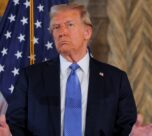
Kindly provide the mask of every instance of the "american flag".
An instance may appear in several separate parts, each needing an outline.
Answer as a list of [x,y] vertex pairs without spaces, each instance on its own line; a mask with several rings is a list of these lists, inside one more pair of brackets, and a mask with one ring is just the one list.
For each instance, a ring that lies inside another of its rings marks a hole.
[[[30,22],[29,14],[30,10],[30,0],[9,0],[9,2],[7,8],[3,17],[1,20],[0,25],[0,90],[3,94],[7,100],[13,91],[15,82],[17,79],[19,74],[19,70],[24,67],[30,65],[30,32],[29,34]],[[45,61],[54,57],[58,54],[57,53],[54,46],[53,40],[49,31],[49,16],[50,6],[62,3],[67,3],[67,0],[34,0],[34,42],[35,56],[34,54],[35,63],[39,63]]]

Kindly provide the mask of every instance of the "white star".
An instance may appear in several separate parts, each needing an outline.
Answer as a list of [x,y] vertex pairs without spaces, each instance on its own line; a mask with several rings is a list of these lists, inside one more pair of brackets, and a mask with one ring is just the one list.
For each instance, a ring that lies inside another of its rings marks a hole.
[[49,26],[47,29],[50,33],[50,29],[51,30]]
[[19,4],[19,0],[13,0],[15,6]]
[[20,42],[25,41],[25,35],[20,34],[20,36],[18,38]]
[[43,7],[44,9],[44,6],[40,4],[39,5],[37,8],[39,9],[39,13],[40,12],[44,11]]
[[37,20],[35,24],[36,26],[36,28],[41,28],[42,27],[41,24],[43,23]]
[[0,73],[4,71],[4,65],[1,65],[0,63]]
[[2,52],[1,50],[2,56],[7,55],[7,50],[9,49],[3,48]]
[[52,45],[53,43],[51,41],[51,44],[48,40],[47,44],[44,45],[47,47],[47,50],[51,49],[52,47],[53,49]]
[[24,1],[24,5],[26,6],[27,9],[30,5],[30,2],[27,0],[26,1],[25,3]]
[[47,57],[46,59],[45,57],[43,62],[48,61]]
[[16,16],[12,14],[7,18],[11,21],[10,22],[16,21],[15,20],[15,18]]
[[17,58],[17,59],[22,58],[22,52],[17,51],[17,52],[18,53],[14,54]]
[[5,35],[6,36],[6,40],[7,39],[11,38],[11,32],[7,31]]
[[12,92],[10,93],[13,93],[14,87],[11,83],[11,87],[8,89]]
[[21,21],[23,25],[28,24],[28,18],[25,18],[24,15]]
[[28,58],[32,60],[37,60],[35,59],[36,57],[35,53],[34,55],[28,56]]
[[38,44],[39,42],[38,43],[39,38],[34,37],[34,44]]
[[19,68],[18,70],[15,66],[14,69],[12,72],[14,75],[14,76],[19,75]]

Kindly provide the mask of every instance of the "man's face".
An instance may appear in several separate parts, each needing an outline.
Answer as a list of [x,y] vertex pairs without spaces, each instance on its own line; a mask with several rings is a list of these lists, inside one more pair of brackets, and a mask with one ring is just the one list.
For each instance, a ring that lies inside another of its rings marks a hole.
[[90,39],[92,32],[92,28],[89,26],[84,24],[80,16],[80,15],[79,11],[75,10],[65,10],[67,11],[57,13],[53,18],[52,21],[52,32],[56,46],[57,49],[59,53],[64,54],[70,54],[84,52],[86,53],[88,40]]

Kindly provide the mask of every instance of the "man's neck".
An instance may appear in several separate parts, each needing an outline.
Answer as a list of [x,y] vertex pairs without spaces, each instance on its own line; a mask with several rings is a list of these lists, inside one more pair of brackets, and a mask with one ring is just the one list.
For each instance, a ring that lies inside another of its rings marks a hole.
[[62,54],[60,55],[66,59],[66,60],[71,62],[74,63],[78,62],[80,60],[85,56],[88,51],[84,51],[86,52],[80,54],[80,53],[75,54],[77,53],[66,54]]

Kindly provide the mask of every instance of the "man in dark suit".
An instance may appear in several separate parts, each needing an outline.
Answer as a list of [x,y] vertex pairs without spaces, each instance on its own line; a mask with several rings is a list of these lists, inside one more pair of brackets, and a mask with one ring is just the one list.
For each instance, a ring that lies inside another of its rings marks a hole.
[[[87,46],[92,34],[92,24],[90,20],[89,15],[83,5],[75,4],[62,5],[54,6],[51,10],[51,17],[50,28],[54,38],[56,47],[59,53],[59,57],[43,63],[30,66],[26,68],[20,73],[20,77],[16,84],[11,103],[9,105],[7,113],[7,122],[13,136],[129,136],[131,130],[133,125],[136,120],[136,107],[130,85],[125,72],[107,64],[102,63],[89,56]],[[69,91],[81,90],[78,100],[73,96],[75,95],[79,96],[76,91],[70,96],[68,91],[71,86],[74,87]],[[1,132],[9,128],[2,126],[7,126],[4,120],[1,126]],[[72,69],[73,64],[77,66],[77,70]],[[73,78],[69,79],[72,74],[73,71]],[[70,87],[67,85],[71,83]],[[69,81],[73,79],[73,82]],[[7,134],[2,136],[8,136]]]

